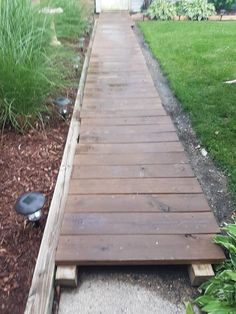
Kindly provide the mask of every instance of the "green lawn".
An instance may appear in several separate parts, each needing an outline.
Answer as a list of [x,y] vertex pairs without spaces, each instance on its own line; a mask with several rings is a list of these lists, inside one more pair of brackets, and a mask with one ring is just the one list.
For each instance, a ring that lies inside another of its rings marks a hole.
[[227,85],[222,82],[229,80],[236,79],[236,22],[153,22],[149,21],[139,23],[140,28],[153,53],[159,62],[170,83],[171,88],[182,104],[184,110],[188,112],[192,121],[193,126],[197,133],[203,145],[207,149],[211,156],[222,168],[229,177],[230,188],[233,193],[234,198],[236,199],[236,84],[232,85]]

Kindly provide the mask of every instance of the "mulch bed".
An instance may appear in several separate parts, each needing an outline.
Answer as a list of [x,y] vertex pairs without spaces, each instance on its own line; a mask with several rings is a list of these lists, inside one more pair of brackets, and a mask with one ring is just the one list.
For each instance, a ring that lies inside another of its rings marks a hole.
[[[1,144],[0,165],[0,172],[1,176],[0,191],[1,198],[0,207],[0,230],[1,235],[0,246],[0,295],[1,313],[24,313],[25,306],[38,253],[51,199],[53,194],[68,129],[68,124],[62,121],[54,126],[46,128],[42,133],[35,130],[25,135],[21,135],[9,131],[4,133]],[[23,193],[28,191],[38,191],[45,194],[47,200],[43,210],[44,215],[38,228],[15,212],[14,205],[18,197]]]
[[[64,120],[56,114],[50,120],[43,128],[34,129],[23,135],[11,130],[5,130],[3,134],[0,138],[0,253],[0,314],[20,314],[24,312],[36,261],[46,221],[57,178],[69,127],[69,124],[73,108],[71,108],[67,121]],[[21,194],[28,191],[36,191],[44,193],[46,197],[46,203],[43,209],[43,217],[40,221],[40,226],[37,227],[15,212],[14,206],[17,199]],[[73,104],[78,91],[72,87],[61,93],[71,99]],[[70,80],[78,82],[78,78],[71,74]],[[89,42],[89,38],[86,38],[86,47]]]

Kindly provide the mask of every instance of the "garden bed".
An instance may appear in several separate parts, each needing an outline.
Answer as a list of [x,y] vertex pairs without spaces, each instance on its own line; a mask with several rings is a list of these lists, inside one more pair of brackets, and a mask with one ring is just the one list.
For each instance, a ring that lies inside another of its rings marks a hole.
[[[47,113],[43,113],[43,121],[35,121],[31,129],[26,129],[23,133],[15,130],[10,126],[5,127],[0,140],[0,172],[1,176],[0,193],[1,197],[0,208],[0,227],[1,231],[0,254],[0,313],[22,313],[24,312],[41,241],[49,210],[62,158],[74,105],[70,105],[66,120],[62,118],[55,109],[51,110]],[[75,104],[78,86],[80,69],[76,72],[71,61],[71,56],[79,54],[84,57],[89,41],[89,35],[85,36],[84,48],[79,47],[78,42],[75,38],[65,37],[61,37],[60,39],[67,52],[63,61],[64,51],[56,62],[62,62],[66,71],[66,84],[52,94],[47,96],[48,100],[49,108],[53,109],[52,102],[52,98],[59,96],[66,96],[71,100],[71,104]],[[43,217],[40,221],[40,225],[37,227],[16,213],[14,209],[15,202],[20,195],[28,191],[36,191],[44,193],[46,197],[46,203],[43,209]]]

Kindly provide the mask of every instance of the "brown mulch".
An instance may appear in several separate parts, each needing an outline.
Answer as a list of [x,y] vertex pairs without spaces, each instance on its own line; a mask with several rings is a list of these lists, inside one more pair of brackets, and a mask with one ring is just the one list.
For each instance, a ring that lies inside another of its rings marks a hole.
[[[5,130],[2,136],[0,133],[0,314],[23,314],[24,312],[36,261],[50,205],[54,190],[68,132],[71,117],[73,109],[73,104],[69,109],[69,114],[66,121],[54,112],[54,114],[46,117],[47,124],[43,126],[37,125],[35,129],[30,131],[26,134],[22,134],[9,130]],[[43,217],[40,221],[40,225],[37,227],[15,212],[14,206],[19,196],[27,191],[37,191],[45,194],[46,198],[46,202],[43,210]],[[66,79],[71,83],[74,83],[74,86],[61,91],[61,95],[68,97],[74,103],[76,98],[78,83],[78,73],[71,72]],[[83,51],[77,48],[76,42],[70,43],[64,40],[63,43],[70,47],[84,56],[86,52],[89,41],[89,36],[87,36],[85,42],[85,50]]]
[[[0,263],[0,313],[23,313],[25,306],[35,264],[48,212],[49,206],[53,193],[63,152],[65,142],[69,124],[61,120],[53,126],[47,127],[40,132],[35,130],[29,132],[28,134],[22,135],[9,131],[4,133],[0,147],[0,173],[1,177],[0,186]],[[44,215],[38,228],[15,212],[14,205],[18,197],[23,193],[28,191],[38,191],[45,194],[47,200],[43,210]]]

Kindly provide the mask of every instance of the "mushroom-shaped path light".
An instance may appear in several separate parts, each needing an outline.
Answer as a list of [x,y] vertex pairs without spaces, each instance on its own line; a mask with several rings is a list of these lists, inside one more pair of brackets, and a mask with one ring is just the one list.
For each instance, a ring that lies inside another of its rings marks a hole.
[[35,222],[39,221],[42,216],[42,209],[45,203],[45,198],[44,194],[37,192],[28,192],[23,194],[18,198],[18,199],[15,205],[15,209],[17,213],[28,217],[29,221],[34,222]]
[[55,26],[54,17],[55,14],[61,14],[63,13],[63,9],[59,7],[60,8],[43,7],[45,8],[41,9],[40,13],[46,14],[50,14],[52,15],[51,26],[50,26],[52,31],[52,35],[51,44],[52,46],[56,46],[61,45],[61,43],[57,38]]

